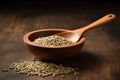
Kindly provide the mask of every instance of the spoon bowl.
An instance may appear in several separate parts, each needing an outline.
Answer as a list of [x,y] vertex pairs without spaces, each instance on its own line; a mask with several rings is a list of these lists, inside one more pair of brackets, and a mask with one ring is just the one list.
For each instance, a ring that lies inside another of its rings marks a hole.
[[90,24],[82,28],[74,30],[69,31],[56,34],[55,35],[63,37],[68,39],[74,42],[77,42],[85,32],[89,30],[100,26],[101,25],[102,25],[111,21],[115,18],[115,15],[113,14],[109,14],[105,15],[105,16]]
[[51,46],[53,47],[47,46],[41,46],[37,44],[33,43],[33,42],[36,38],[49,36],[52,35],[59,33],[70,31],[71,30],[61,29],[40,29],[42,30],[37,30],[26,33],[23,38],[24,42],[29,50],[35,57],[36,58],[42,60],[57,61],[62,61],[74,56],[77,55],[83,46],[85,42],[85,37],[82,36],[80,40],[76,43],[66,46]]

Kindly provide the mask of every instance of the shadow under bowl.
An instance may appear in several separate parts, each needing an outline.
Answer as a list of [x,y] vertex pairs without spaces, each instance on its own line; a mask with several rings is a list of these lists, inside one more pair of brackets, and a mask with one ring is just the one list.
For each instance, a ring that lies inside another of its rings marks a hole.
[[56,46],[58,47],[54,46],[56,47],[45,46],[41,46],[37,44],[33,43],[33,42],[36,38],[49,36],[51,35],[65,31],[69,31],[70,30],[62,29],[42,29],[40,30],[36,30],[26,33],[23,38],[24,42],[30,51],[35,57],[36,58],[40,60],[56,61],[62,61],[72,57],[73,56],[77,55],[83,46],[83,45],[85,41],[85,37],[82,37],[77,43],[67,46],[58,46],[60,47]]

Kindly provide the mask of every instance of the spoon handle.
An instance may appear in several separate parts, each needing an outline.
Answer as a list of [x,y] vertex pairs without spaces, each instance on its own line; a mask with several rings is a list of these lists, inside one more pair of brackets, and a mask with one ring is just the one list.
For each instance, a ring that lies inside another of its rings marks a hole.
[[103,17],[92,23],[87,26],[84,27],[79,29],[73,30],[79,34],[81,34],[85,32],[86,31],[99,26],[109,22],[113,20],[115,17],[115,15],[113,14],[107,14],[107,15]]

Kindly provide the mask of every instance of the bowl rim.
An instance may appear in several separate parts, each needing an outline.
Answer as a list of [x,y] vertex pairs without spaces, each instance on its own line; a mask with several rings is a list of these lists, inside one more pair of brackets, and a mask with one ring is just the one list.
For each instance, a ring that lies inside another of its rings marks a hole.
[[37,44],[34,43],[27,38],[34,33],[45,31],[52,31],[50,30],[59,31],[71,31],[69,29],[65,29],[57,28],[52,28],[50,29],[39,29],[28,32],[23,36],[23,40],[24,42],[25,43],[32,46],[44,48],[66,48],[76,46],[81,44],[85,42],[86,38],[84,36],[76,43],[70,44],[72,45],[62,46],[41,46]]

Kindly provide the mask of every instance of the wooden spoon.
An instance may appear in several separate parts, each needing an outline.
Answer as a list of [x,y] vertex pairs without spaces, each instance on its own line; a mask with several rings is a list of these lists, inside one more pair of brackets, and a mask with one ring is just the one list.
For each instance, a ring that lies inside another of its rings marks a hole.
[[90,24],[82,28],[70,31],[60,33],[56,34],[55,35],[63,37],[68,39],[74,42],[76,42],[80,39],[84,32],[85,32],[91,29],[99,26],[109,22],[113,20],[115,17],[115,15],[113,14],[107,14],[107,15]]

